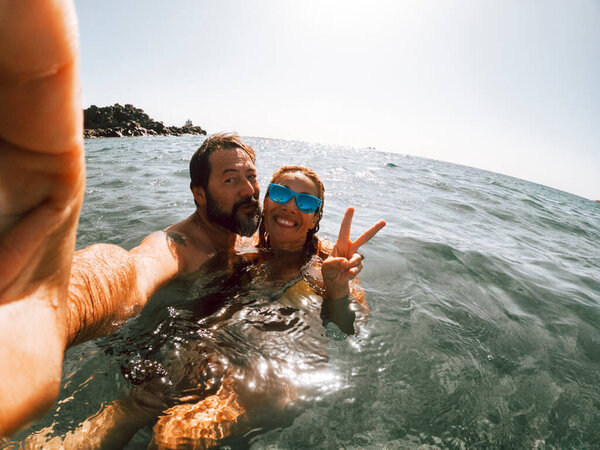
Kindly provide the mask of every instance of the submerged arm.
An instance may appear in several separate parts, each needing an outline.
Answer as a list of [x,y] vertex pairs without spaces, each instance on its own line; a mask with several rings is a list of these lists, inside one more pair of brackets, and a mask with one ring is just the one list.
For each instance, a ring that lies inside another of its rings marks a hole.
[[345,333],[350,335],[355,333],[354,325],[356,317],[356,308],[352,306],[354,302],[364,311],[369,311],[364,295],[364,292],[360,286],[360,282],[356,278],[349,283],[348,291],[345,295],[337,297],[330,297],[326,291],[324,296],[322,314],[323,318],[329,320],[334,323]]
[[25,440],[25,448],[29,448],[106,449],[124,448],[139,429],[147,425],[153,424],[161,413],[169,407],[160,389],[160,384],[153,380],[150,389],[146,387],[134,387],[128,397],[103,405],[99,411],[82,422],[77,428],[63,436],[58,436],[47,439],[44,433],[34,433]]

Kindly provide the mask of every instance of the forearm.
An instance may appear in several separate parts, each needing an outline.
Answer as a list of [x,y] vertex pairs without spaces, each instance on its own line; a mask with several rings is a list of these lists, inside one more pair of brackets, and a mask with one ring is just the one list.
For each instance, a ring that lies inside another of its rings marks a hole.
[[325,298],[324,301],[322,314],[324,319],[326,319],[334,323],[346,334],[354,334],[354,329],[355,313],[350,306],[350,298],[348,294],[341,297],[335,298]]
[[67,346],[71,346],[94,338],[108,334],[121,326],[126,320],[139,312],[148,300],[146,295],[140,291],[138,287],[136,266],[129,252],[117,246],[108,244],[97,244],[79,251],[74,254],[68,293],[67,316]]
[[184,271],[176,248],[165,232],[155,232],[148,236],[136,247],[129,252],[115,245],[105,244],[97,244],[74,253],[70,280],[67,310],[68,314],[68,341],[69,346],[97,337],[105,335],[120,327],[127,319],[137,314],[143,308],[154,293]]
[[357,277],[344,286],[336,286],[335,289],[331,289],[331,285],[325,288],[323,311],[323,317],[334,323],[343,331],[347,334],[355,334],[354,325],[358,308],[365,312],[369,311],[364,294],[364,292]]
[[342,283],[336,283],[325,280],[324,283],[325,297],[328,299],[335,299],[350,295],[350,287],[348,282]]

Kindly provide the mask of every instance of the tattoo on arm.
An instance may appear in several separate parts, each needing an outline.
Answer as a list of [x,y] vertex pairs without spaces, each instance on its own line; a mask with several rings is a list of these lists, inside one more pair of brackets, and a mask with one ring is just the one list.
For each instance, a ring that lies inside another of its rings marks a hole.
[[168,238],[175,243],[183,246],[187,246],[185,240],[183,236],[177,233],[172,231],[168,231],[167,234]]

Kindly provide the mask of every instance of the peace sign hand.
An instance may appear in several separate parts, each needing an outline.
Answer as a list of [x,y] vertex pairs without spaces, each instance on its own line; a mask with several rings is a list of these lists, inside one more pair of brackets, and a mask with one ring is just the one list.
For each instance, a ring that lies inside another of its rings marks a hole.
[[351,207],[347,209],[341,224],[338,238],[332,251],[326,260],[322,263],[322,274],[324,283],[328,298],[333,299],[343,297],[349,293],[349,281],[356,277],[363,267],[363,257],[358,253],[358,249],[378,233],[386,224],[385,220],[380,220],[363,233],[354,241],[350,241],[350,231],[354,212],[354,208]]

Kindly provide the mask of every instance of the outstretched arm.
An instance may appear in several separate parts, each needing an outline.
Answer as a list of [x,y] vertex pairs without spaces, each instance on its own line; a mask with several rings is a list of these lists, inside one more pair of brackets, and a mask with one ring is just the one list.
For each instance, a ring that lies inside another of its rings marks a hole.
[[[324,305],[325,315],[341,329],[351,335],[354,331],[353,324],[355,316],[349,307],[349,294],[359,291],[355,278],[362,269],[363,256],[358,253],[359,248],[366,243],[373,237],[387,224],[382,219],[364,232],[354,241],[350,240],[351,225],[354,212],[354,208],[348,208],[342,221],[338,238],[331,252],[322,265],[322,273],[325,290]],[[366,307],[360,298],[355,299]]]
[[78,218],[83,195],[85,175],[83,157],[82,118],[78,69],[77,30],[73,6],[69,1],[49,0],[0,1],[0,381],[0,435],[8,435],[40,414],[52,404],[59,389],[62,361],[66,338],[65,327],[67,289]]
[[68,306],[67,323],[68,331],[67,346],[78,344],[90,339],[106,335],[117,329],[128,319],[138,314],[155,292],[177,276],[183,269],[180,244],[171,239],[167,233],[160,231],[152,234],[145,238],[140,245],[128,252],[120,247],[108,244],[97,244],[79,251],[74,254],[68,293]]

